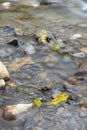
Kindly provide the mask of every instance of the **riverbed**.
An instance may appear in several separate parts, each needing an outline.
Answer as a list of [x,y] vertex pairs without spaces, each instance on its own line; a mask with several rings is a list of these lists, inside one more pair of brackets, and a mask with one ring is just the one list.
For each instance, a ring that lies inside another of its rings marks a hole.
[[[41,5],[37,7],[30,6],[20,5],[14,2],[11,2],[7,9],[1,1],[0,6],[0,60],[4,63],[8,70],[10,75],[10,81],[16,85],[9,85],[9,83],[6,84],[4,89],[1,87],[0,97],[1,95],[0,104],[1,108],[0,115],[0,129],[3,130],[7,129],[8,130],[69,130],[87,130],[87,105],[86,103],[86,107],[78,105],[85,102],[87,103],[87,67],[85,69],[86,73],[82,73],[75,75],[78,71],[79,64],[87,60],[87,14],[79,7],[71,6],[73,2],[67,4],[53,5]],[[31,103],[36,98],[40,98],[42,101],[42,106],[37,109],[28,111],[25,113],[21,113],[19,120],[13,121],[9,121],[5,120],[2,116],[2,105],[9,105],[18,104],[22,102],[27,103]],[[50,100],[63,92],[65,92],[69,94],[71,98],[67,101],[56,105],[50,105],[49,102]],[[41,41],[37,38],[43,35],[43,31],[45,31],[47,35],[47,39]],[[55,47],[59,47],[59,49],[55,49]]]

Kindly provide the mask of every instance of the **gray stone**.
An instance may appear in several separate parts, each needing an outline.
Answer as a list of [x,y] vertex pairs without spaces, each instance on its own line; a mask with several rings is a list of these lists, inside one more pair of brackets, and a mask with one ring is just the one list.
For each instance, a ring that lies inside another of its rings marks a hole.
[[71,113],[67,111],[63,111],[62,115],[60,115],[64,118],[71,118],[72,116],[72,114]]
[[80,115],[80,117],[87,117],[87,112],[81,112]]
[[64,60],[65,63],[67,63],[71,61],[71,58],[68,56],[64,56],[63,60]]
[[67,126],[67,130],[78,130],[79,124],[73,119],[72,119],[68,121]]
[[31,45],[27,45],[24,50],[27,55],[30,55],[35,53],[35,50],[33,46]]
[[83,58],[86,57],[85,53],[81,52],[76,53],[72,54],[72,56],[79,58]]

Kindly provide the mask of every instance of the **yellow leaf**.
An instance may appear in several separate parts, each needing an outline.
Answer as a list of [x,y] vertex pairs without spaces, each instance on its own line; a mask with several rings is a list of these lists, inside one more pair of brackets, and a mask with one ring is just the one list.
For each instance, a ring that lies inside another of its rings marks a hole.
[[40,107],[42,103],[40,99],[39,98],[35,98],[37,99],[34,99],[34,104],[38,107]]
[[47,40],[48,34],[46,30],[42,30],[40,36],[38,40],[39,43],[45,43],[43,44],[47,43],[46,38]]
[[61,94],[57,96],[57,97],[50,101],[51,106],[52,105],[56,105],[62,102],[66,101],[69,96],[67,93],[61,93]]
[[16,87],[15,83],[14,83],[10,81],[9,80],[8,85],[11,87]]
[[55,51],[59,51],[60,50],[60,46],[56,45],[54,48]]

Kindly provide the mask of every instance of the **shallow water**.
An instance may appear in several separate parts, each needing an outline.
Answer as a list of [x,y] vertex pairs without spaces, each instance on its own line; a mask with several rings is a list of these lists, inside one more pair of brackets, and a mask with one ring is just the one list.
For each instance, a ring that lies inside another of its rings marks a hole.
[[[72,57],[72,53],[79,52],[81,47],[86,47],[87,40],[86,36],[87,32],[87,19],[86,10],[83,12],[84,4],[81,0],[76,2],[75,0],[69,0],[66,4],[54,5],[41,5],[37,7],[19,5],[18,3],[10,0],[11,4],[8,9],[2,6],[3,0],[0,4],[0,44],[1,50],[5,50],[6,54],[3,56],[1,52],[0,58],[6,65],[11,76],[11,80],[16,83],[16,88],[9,87],[7,84],[6,89],[2,97],[5,101],[1,101],[0,105],[15,104],[20,102],[19,99],[25,102],[26,100],[31,103],[35,97],[41,97],[44,101],[48,101],[52,98],[52,94],[54,94],[56,89],[57,92],[64,92],[63,85],[65,84],[68,88],[70,93],[77,94],[77,97],[81,96],[81,100],[87,99],[87,93],[86,95],[87,87],[87,81],[83,81],[82,84],[73,86],[69,83],[69,79],[77,70],[78,66],[80,62],[86,60],[87,56],[83,58]],[[21,128],[21,121],[17,124],[13,122],[12,125],[7,121],[2,120],[2,110],[0,113],[0,123],[2,124],[2,128],[7,128],[12,129],[9,127],[14,127],[12,130],[17,126],[14,125],[19,125],[19,129],[26,129],[26,130],[34,125],[38,125],[44,129],[51,130],[52,129],[58,130],[58,129],[62,130],[70,129],[66,127],[67,122],[69,122],[70,118],[73,122],[73,118],[77,120],[77,124],[81,123],[77,127],[79,129],[81,124],[82,118],[79,117],[79,113],[81,112],[81,109],[70,106],[67,104],[62,105],[63,111],[69,111],[71,115],[67,120],[61,121],[64,119],[61,117],[62,111],[58,116],[56,113],[56,109],[58,113],[58,107],[51,107],[47,104],[44,104],[38,113],[32,114],[33,119],[31,119],[32,123],[30,122],[30,118],[25,120],[24,124]],[[39,32],[44,29],[48,31],[52,34],[50,35],[55,35],[56,39],[62,39],[66,47],[65,52],[69,47],[70,51],[62,53],[55,52],[51,45],[37,45],[33,38],[34,33]],[[33,45],[35,49],[35,54],[31,55],[27,55],[24,53],[23,48],[26,47],[27,43],[29,43]],[[15,37],[19,40],[21,45],[19,47],[11,46],[7,44],[9,40],[14,39]],[[19,28],[24,31],[24,36],[14,36],[14,28]],[[86,37],[81,39],[72,40],[72,35],[80,33]],[[44,87],[51,87],[53,91],[49,92],[43,93],[39,90]],[[22,63],[19,68],[16,68],[17,63],[15,61],[19,59],[23,59],[17,64]],[[87,118],[83,118],[83,125],[85,121]],[[26,128],[29,123],[30,127]],[[84,128],[81,126],[81,130]],[[14,99],[14,102],[11,100]],[[10,54],[8,54],[10,50]],[[61,127],[60,125],[61,122]],[[15,67],[15,71],[14,70]]]

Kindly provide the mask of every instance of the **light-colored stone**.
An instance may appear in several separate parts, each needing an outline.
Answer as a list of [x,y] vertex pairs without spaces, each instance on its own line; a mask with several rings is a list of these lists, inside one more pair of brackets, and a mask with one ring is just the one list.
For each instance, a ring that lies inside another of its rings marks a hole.
[[0,87],[5,86],[5,81],[2,79],[0,79]]
[[27,55],[30,55],[35,53],[35,50],[33,46],[31,45],[27,45],[24,50]]
[[43,130],[43,129],[37,126],[36,127],[32,127],[31,130]]
[[20,114],[27,111],[27,110],[33,106],[33,103],[29,103],[31,104],[21,104],[13,105],[9,105],[5,107],[4,106],[3,113],[3,118],[6,120],[10,120],[8,121],[15,120],[16,120],[18,114]]
[[10,78],[9,73],[7,69],[4,64],[0,61],[0,78],[3,79],[9,79]]

